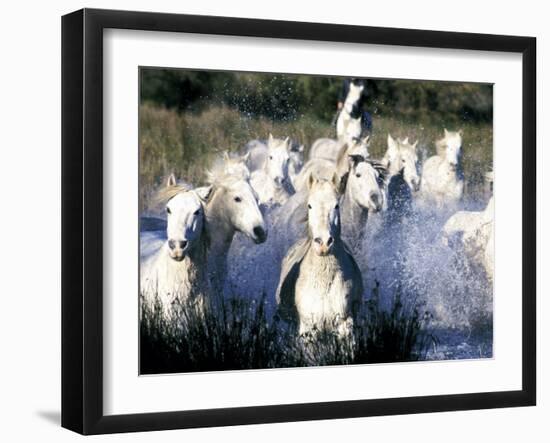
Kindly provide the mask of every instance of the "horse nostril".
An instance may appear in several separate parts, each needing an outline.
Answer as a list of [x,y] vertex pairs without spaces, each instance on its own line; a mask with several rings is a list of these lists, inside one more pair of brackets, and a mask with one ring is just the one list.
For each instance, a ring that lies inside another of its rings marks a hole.
[[329,237],[327,240],[326,244],[328,245],[326,246],[331,246],[334,241],[333,237]]
[[168,243],[169,248],[172,250],[175,248],[176,244],[174,240],[169,240]]
[[322,243],[322,241],[320,237],[316,237],[314,240],[314,242],[321,245]]
[[253,232],[254,234],[257,238],[261,239],[265,238],[266,234],[264,229],[261,226],[257,226],[253,228]]
[[179,244],[181,249],[185,249],[186,245],[187,247],[188,241],[184,240],[182,241],[180,241]]

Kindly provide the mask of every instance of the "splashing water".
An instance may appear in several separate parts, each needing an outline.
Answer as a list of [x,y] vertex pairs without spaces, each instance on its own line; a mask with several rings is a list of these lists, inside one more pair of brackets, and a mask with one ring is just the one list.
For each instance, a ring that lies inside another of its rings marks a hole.
[[[370,215],[363,242],[348,242],[363,275],[366,300],[372,296],[372,289],[378,285],[381,308],[390,309],[398,291],[401,295],[401,300],[407,309],[417,309],[422,313],[431,317],[431,327],[440,344],[426,355],[430,359],[475,358],[492,356],[492,323],[493,301],[492,287],[482,271],[471,264],[461,251],[452,249],[441,241],[441,230],[450,214],[445,212],[424,211],[418,208],[393,225],[387,224],[383,213]],[[256,245],[243,234],[237,233],[228,254],[228,275],[224,291],[227,297],[236,296],[258,301],[265,295],[268,302],[268,314],[272,315],[275,310],[275,294],[279,279],[281,263],[288,249],[300,236],[298,230],[277,223],[281,216],[281,207],[274,207],[263,210],[269,237],[265,243]],[[155,246],[162,243],[163,231],[142,232],[142,258],[151,253]],[[483,207],[483,203],[472,201],[467,205],[470,209]]]
[[[390,309],[398,291],[401,295],[403,303],[411,310],[417,309],[432,319],[430,323],[440,345],[428,354],[428,358],[435,359],[492,357],[492,322],[493,302],[492,287],[482,270],[472,265],[460,250],[453,250],[441,241],[441,229],[451,214],[445,211],[437,212],[416,209],[392,226],[385,223],[384,214],[374,214],[369,219],[364,240],[360,243],[348,242],[363,275],[366,299],[370,298],[372,289],[378,284],[380,302],[383,308]],[[264,215],[269,229],[268,241],[261,245],[252,245],[250,240],[241,235],[236,236],[228,256],[228,280],[225,292],[254,299],[266,294],[273,313],[275,302],[275,296],[282,260],[288,249],[299,235],[290,228],[283,229],[276,222],[280,214],[280,207],[265,211]],[[471,202],[466,206],[478,208],[483,204],[479,202]]]

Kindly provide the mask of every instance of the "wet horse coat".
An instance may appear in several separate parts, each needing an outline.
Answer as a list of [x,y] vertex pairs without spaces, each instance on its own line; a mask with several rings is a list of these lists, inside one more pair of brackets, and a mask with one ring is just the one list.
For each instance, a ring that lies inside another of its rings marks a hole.
[[308,237],[298,241],[291,247],[283,261],[276,299],[280,316],[291,324],[297,325],[300,334],[305,334],[328,327],[336,329],[341,336],[349,335],[361,307],[363,287],[361,273],[351,253],[340,237],[340,223],[338,205],[338,194],[335,187],[336,179],[332,182],[312,178],[310,182],[310,195],[308,199]]

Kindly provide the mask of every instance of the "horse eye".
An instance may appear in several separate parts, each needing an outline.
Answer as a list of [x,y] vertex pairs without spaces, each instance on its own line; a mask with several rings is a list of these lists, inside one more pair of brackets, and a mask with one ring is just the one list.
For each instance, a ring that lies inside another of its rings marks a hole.
[[269,158],[271,160],[273,160],[273,156],[270,155]]
[[238,196],[234,198],[235,203],[236,202],[240,202],[242,201],[241,197]]
[[308,205],[308,209],[312,209],[311,205],[309,203]]
[[169,207],[167,207],[166,210],[167,213],[170,214],[171,214],[171,211]]
[[360,178],[361,176],[361,174],[359,173],[355,175],[357,176],[355,177]]

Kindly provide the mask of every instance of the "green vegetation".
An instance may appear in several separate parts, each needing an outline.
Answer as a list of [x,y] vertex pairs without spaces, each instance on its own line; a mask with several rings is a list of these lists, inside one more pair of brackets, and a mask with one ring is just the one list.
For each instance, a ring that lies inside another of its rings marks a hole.
[[[140,106],[140,200],[142,209],[149,209],[151,194],[161,181],[171,173],[195,185],[203,184],[205,172],[215,157],[225,150],[232,152],[242,152],[246,143],[253,139],[265,139],[270,132],[276,137],[290,137],[306,146],[306,159],[309,147],[317,139],[323,137],[334,137],[335,130],[330,121],[323,121],[308,114],[295,120],[272,120],[266,117],[248,117],[237,110],[224,105],[212,105],[197,112],[179,112],[149,103]],[[408,122],[394,116],[374,117],[370,153],[375,158],[382,157],[387,146],[386,140],[388,132],[397,137],[408,137],[412,140],[419,139],[419,146],[428,155],[435,153],[434,141],[442,137],[444,126],[428,121]],[[459,125],[464,131],[464,168],[466,179],[466,196],[479,192],[484,172],[492,168],[492,128],[491,124],[470,122]],[[449,130],[458,126],[448,126]]]
[[[237,110],[245,115],[287,121],[299,119],[306,115],[329,123],[334,116],[337,98],[341,90],[344,78],[338,77],[280,74],[272,74],[214,71],[197,71],[178,69],[159,69],[143,68],[140,72],[142,102],[152,102],[159,106],[184,112],[198,112],[212,105],[223,105]],[[487,84],[448,82],[399,80],[365,79],[367,93],[366,106],[373,115],[383,117],[396,117],[410,121],[427,120],[442,125],[453,125],[465,123],[492,121],[492,86]]]
[[[167,175],[173,172],[180,178],[196,185],[202,183],[206,169],[215,156],[222,151],[241,152],[247,142],[253,139],[265,139],[270,132],[277,137],[289,137],[306,146],[306,151],[317,138],[335,136],[334,120],[337,99],[342,88],[343,78],[299,75],[246,73],[144,68],[140,69],[140,201],[142,210],[148,209],[151,193]],[[366,79],[367,97],[365,107],[373,117],[373,136],[370,153],[376,158],[384,155],[387,134],[418,140],[426,155],[433,155],[434,141],[442,136],[443,128],[464,130],[464,166],[467,183],[466,196],[477,193],[484,173],[492,167],[492,85],[482,84],[426,81]]]

